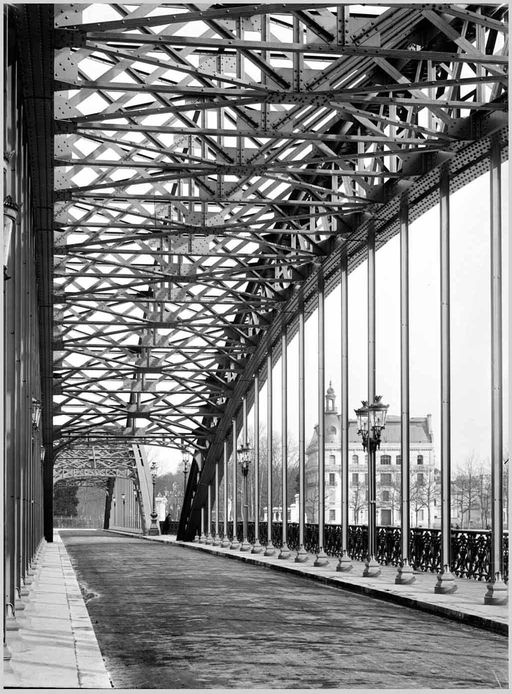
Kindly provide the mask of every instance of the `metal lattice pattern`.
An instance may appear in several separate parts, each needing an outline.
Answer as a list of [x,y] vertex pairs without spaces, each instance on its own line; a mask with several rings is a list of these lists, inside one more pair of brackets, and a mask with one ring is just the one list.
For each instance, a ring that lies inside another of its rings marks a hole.
[[135,456],[131,445],[124,445],[110,446],[101,441],[85,444],[76,444],[65,448],[60,454],[54,467],[54,482],[64,483],[81,486],[101,486],[107,488],[109,480],[116,478],[132,479],[139,487]]
[[358,7],[316,3],[308,5],[274,5],[159,5],[59,6],[56,16],[55,103],[55,297],[54,370],[57,444],[78,437],[135,439],[141,442],[189,442],[207,450],[233,389],[260,340],[287,301],[332,251],[344,243],[356,245],[362,220],[376,218],[385,202],[426,174],[434,157],[449,159],[491,127],[506,125],[507,47],[504,5],[424,5]]

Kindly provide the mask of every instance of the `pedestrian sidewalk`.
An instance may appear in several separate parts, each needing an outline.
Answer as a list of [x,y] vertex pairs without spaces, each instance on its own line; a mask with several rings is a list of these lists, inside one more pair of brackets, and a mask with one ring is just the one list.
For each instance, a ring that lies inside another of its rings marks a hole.
[[414,572],[415,582],[409,585],[395,585],[397,567],[383,566],[379,577],[363,577],[364,562],[352,561],[353,569],[348,572],[336,572],[338,560],[329,556],[329,564],[324,567],[313,567],[315,556],[310,554],[307,563],[295,563],[295,552],[290,552],[290,559],[278,559],[279,549],[274,556],[266,557],[261,554],[253,554],[203,543],[178,542],[175,536],[161,535],[159,536],[143,536],[145,540],[174,543],[189,548],[214,554],[294,574],[332,586],[428,612],[498,633],[508,635],[509,609],[507,605],[484,605],[486,583],[467,579],[456,578],[457,591],[452,594],[439,595],[434,592],[437,576],[433,573]]
[[56,531],[53,543],[44,543],[28,593],[17,607],[15,623],[20,628],[12,630],[8,624],[7,646],[11,656],[9,660],[4,660],[4,674],[3,685],[7,688],[60,688],[86,688],[103,689],[112,687],[76,577],[62,540]]

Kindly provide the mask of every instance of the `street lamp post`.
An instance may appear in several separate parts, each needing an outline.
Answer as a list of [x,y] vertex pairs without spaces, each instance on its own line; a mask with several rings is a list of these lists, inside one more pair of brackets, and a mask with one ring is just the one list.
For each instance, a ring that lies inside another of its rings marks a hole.
[[125,493],[123,493],[121,494],[122,504],[122,513],[123,529],[125,526],[125,511],[126,497]]
[[243,476],[243,491],[244,495],[243,516],[243,540],[239,551],[251,551],[251,545],[248,541],[248,476],[250,461],[250,449],[247,441],[238,448],[238,454],[241,464],[241,469]]
[[182,453],[182,462],[183,466],[184,482],[184,500],[185,498],[187,482],[188,467],[189,459],[189,454],[187,450],[183,448]]
[[157,516],[155,498],[155,489],[158,466],[154,460],[150,467],[150,470],[152,478],[152,504],[151,521],[151,525],[148,533],[151,537],[151,535],[158,535],[160,534],[157,522]]
[[363,449],[368,452],[368,553],[363,576],[377,576],[381,573],[381,569],[376,559],[377,550],[376,525],[376,450],[380,447],[381,437],[381,432],[385,427],[388,405],[384,405],[381,401],[381,396],[375,396],[374,402],[370,404],[366,401],[362,401],[363,407],[355,410],[358,422],[358,434],[362,436]]

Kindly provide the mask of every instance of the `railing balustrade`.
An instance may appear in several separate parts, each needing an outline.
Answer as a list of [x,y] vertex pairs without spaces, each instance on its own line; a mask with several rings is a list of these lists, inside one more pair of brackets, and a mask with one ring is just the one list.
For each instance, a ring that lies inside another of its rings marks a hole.
[[[459,529],[451,529],[452,572],[458,577],[484,581],[490,579],[491,532],[487,530]],[[415,570],[434,573],[440,570],[441,552],[441,530],[429,528],[411,528],[409,545],[411,564]],[[399,566],[401,557],[401,531],[400,527],[380,526],[377,529],[377,561],[383,565]],[[368,535],[366,525],[350,525],[348,551],[351,559],[362,561],[366,560]],[[328,556],[337,556],[341,553],[342,531],[341,525],[325,524],[325,551]],[[318,525],[309,523],[304,526],[304,537],[305,549],[313,554],[318,551]],[[299,523],[288,523],[288,546],[293,552],[299,549]],[[275,547],[279,549],[282,545],[282,523],[272,522],[272,540]],[[508,532],[505,532],[503,540],[504,570],[504,580],[508,580]],[[176,534],[178,526],[178,521],[165,521],[163,533]],[[255,534],[254,522],[248,522],[248,541],[254,544]],[[243,534],[243,524],[240,520],[237,524],[237,538],[241,541]],[[231,520],[227,524],[228,538],[232,537],[233,524]],[[260,543],[266,545],[266,534],[262,534],[260,520]],[[217,534],[224,536],[224,524],[221,520]]]

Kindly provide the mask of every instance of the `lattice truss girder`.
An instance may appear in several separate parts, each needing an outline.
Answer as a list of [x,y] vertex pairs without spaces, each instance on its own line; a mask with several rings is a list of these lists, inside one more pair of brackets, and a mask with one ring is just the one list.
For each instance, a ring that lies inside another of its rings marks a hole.
[[93,486],[107,489],[109,480],[115,478],[132,479],[136,487],[139,487],[136,463],[132,446],[124,443],[112,444],[107,444],[103,441],[93,441],[88,443],[82,442],[67,446],[59,453],[54,466],[54,482],[60,485],[87,486]]
[[350,237],[363,214],[377,215],[390,190],[409,185],[426,170],[429,155],[442,152],[449,156],[478,134],[478,118],[506,119],[507,51],[505,5],[465,5],[351,6],[287,4],[283,5],[159,5],[57,6],[55,74],[55,364],[56,436],[129,436],[188,441],[206,447],[235,382],[279,308],[335,244]]

